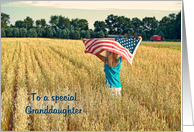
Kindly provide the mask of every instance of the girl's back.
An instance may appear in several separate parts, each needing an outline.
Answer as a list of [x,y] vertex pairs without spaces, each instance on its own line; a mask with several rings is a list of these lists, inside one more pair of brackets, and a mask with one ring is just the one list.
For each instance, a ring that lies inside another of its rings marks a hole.
[[120,76],[121,61],[121,57],[119,57],[118,62],[117,60],[116,66],[112,67],[107,64],[107,58],[106,56],[105,61],[104,69],[106,81],[105,84],[109,84],[111,86],[109,87],[119,88],[121,87]]

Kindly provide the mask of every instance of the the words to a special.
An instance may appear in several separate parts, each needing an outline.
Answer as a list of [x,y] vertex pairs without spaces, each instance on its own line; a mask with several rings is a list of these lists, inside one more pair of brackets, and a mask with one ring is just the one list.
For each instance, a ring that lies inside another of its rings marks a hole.
[[[40,109],[33,108],[30,106],[26,106],[25,111],[28,114],[63,114],[63,116],[68,116],[66,115],[70,113],[75,114],[81,114],[82,109],[71,107],[73,108],[69,108],[69,105],[67,105],[67,108],[63,109],[59,109],[53,108],[53,105],[51,105],[50,109],[49,107],[47,104],[46,108]],[[56,104],[58,100],[59,101],[77,101],[77,94],[76,91],[74,96],[72,95],[63,96],[59,95],[61,96],[55,95],[50,97],[52,98],[48,99],[50,98],[48,96],[44,96],[43,98],[43,100],[41,96],[36,96],[35,98],[36,93],[30,93],[32,96],[32,101],[34,101],[36,97],[36,101],[40,101],[41,99],[44,101],[49,101],[51,99],[51,101],[55,101]]]

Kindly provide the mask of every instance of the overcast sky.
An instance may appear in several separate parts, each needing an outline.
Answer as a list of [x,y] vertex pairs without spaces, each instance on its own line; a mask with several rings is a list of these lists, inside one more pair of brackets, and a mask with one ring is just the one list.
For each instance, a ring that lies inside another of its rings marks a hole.
[[1,1],[1,12],[5,13],[9,15],[10,15],[10,24],[14,25],[16,20],[22,20],[26,18],[26,16],[30,16],[34,21],[38,19],[44,18],[46,20],[47,24],[49,24],[50,16],[53,15],[61,15],[69,18],[70,19],[74,18],[78,18],[82,19],[83,18],[88,20],[90,29],[92,29],[95,27],[93,25],[96,20],[103,21],[107,18],[108,15],[112,14],[120,16],[124,16],[133,19],[131,18],[137,17],[142,20],[145,17],[151,17],[155,16],[157,20],[161,20],[163,16],[167,16],[172,13],[173,13],[177,14],[181,9],[181,1]]

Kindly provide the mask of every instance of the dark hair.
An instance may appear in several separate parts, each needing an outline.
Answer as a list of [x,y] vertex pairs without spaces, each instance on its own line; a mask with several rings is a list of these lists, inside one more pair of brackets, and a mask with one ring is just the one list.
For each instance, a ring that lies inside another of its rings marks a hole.
[[132,36],[131,35],[131,33],[128,33],[128,37]]
[[134,37],[138,37],[136,33],[134,33]]

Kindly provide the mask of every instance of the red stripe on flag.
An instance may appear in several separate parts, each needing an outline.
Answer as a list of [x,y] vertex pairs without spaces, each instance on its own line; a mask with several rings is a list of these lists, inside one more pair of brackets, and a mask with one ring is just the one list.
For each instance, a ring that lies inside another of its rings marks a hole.
[[[89,48],[91,46],[91,44],[95,43],[96,41],[101,41],[101,40],[111,40],[111,41],[115,41],[115,38],[102,38],[102,39],[96,39],[95,37],[94,39],[91,39],[90,40],[84,43],[86,48]],[[95,40],[94,42],[92,42],[90,45],[87,44],[92,41]],[[89,47],[88,47],[89,46]]]
[[89,45],[89,42],[87,43],[85,47],[87,48],[85,49],[87,49],[93,45],[97,40],[98,42],[97,38],[96,40],[92,40],[94,41]]
[[111,52],[112,50],[112,52],[117,51],[118,51],[124,54],[125,56],[130,58],[131,60],[131,57],[127,50],[123,48],[121,48],[117,49],[112,46],[108,45],[100,45],[96,47],[92,50],[87,50],[93,53],[97,50],[99,49],[97,48],[112,48]]
[[91,39],[89,39],[89,40],[84,42],[85,46],[87,46],[87,44],[91,41],[95,40],[95,38]]
[[[94,49],[98,49],[96,48],[105,46],[109,47],[113,47],[111,48],[116,47],[119,49],[123,50],[128,53],[129,52],[128,50],[117,45],[117,43],[113,42],[103,41],[101,41],[94,44],[91,44],[89,48],[86,49],[89,51],[90,51],[93,46],[103,43],[107,43],[112,45],[114,46],[110,46],[103,44],[105,45],[100,45],[95,47],[91,52],[94,52]],[[132,57],[130,56],[132,55],[128,54],[129,56],[130,59]],[[116,50],[117,50],[117,49],[116,48]]]

